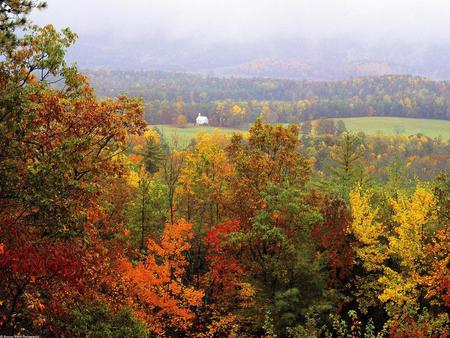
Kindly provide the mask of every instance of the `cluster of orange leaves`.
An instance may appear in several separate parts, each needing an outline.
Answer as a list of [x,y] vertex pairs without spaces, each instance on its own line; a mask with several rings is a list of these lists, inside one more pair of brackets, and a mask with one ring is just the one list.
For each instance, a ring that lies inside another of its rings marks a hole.
[[192,226],[183,219],[174,224],[167,224],[165,228],[159,243],[153,240],[148,241],[146,257],[134,265],[127,260],[122,260],[119,270],[122,274],[128,289],[128,303],[135,312],[136,316],[142,319],[148,324],[152,331],[160,335],[165,335],[169,330],[180,331],[187,331],[192,326],[195,315],[193,309],[201,304],[204,295],[202,291],[190,286],[185,286],[184,279],[186,273],[185,269],[188,264],[185,253],[190,247],[189,241],[192,237]]

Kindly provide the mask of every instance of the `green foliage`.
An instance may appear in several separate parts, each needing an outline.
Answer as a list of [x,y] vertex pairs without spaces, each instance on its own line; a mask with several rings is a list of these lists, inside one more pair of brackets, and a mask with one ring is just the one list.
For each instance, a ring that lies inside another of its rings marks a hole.
[[277,319],[277,326],[284,327],[290,327],[294,325],[298,322],[301,312],[301,306],[300,293],[297,288],[292,288],[284,291],[276,292],[273,305],[272,306],[272,312]]
[[353,310],[349,310],[346,314],[345,318],[341,317],[340,315],[332,314],[328,317],[331,323],[331,329],[326,329],[325,334],[326,337],[359,338],[382,338],[388,336],[387,332],[386,325],[381,329],[377,332],[373,323],[372,317],[368,319],[365,326],[359,317],[357,312]]
[[355,184],[363,179],[363,159],[366,152],[360,138],[353,134],[345,132],[338,138],[338,143],[332,151],[331,156],[332,162],[327,166],[331,174],[322,185],[323,190],[328,190],[333,193],[336,193],[345,199],[348,200],[349,193]]
[[128,337],[138,338],[149,337],[149,333],[144,323],[135,318],[129,309],[123,308],[115,314],[107,304],[100,300],[85,301],[72,310],[66,320],[62,325],[65,331],[69,335],[75,337],[117,338]]
[[320,337],[321,333],[325,331],[324,327],[320,328],[320,318],[306,314],[306,319],[304,325],[297,325],[294,327],[287,327],[287,336],[294,338],[313,338]]
[[138,185],[137,190],[132,199],[126,211],[129,227],[132,231],[133,246],[140,247],[142,251],[146,246],[146,239],[157,236],[161,233],[164,225],[168,219],[167,186],[157,177],[151,178],[141,172],[138,177]]
[[[45,102],[45,95],[53,95],[47,84],[49,76],[58,76],[69,84],[64,94],[68,98],[83,86],[83,82],[71,71],[76,71],[76,67],[68,67],[63,59],[67,48],[73,44],[76,36],[68,29],[58,32],[51,26],[40,28],[33,25],[20,41],[5,53],[5,57],[0,63],[0,70],[2,77],[0,84],[0,146],[3,152],[0,162],[0,188],[5,197],[42,211],[34,216],[34,223],[44,222],[51,226],[56,225],[57,232],[70,236],[78,233],[80,229],[75,229],[68,223],[74,224],[81,215],[73,211],[74,203],[70,203],[65,197],[79,188],[73,178],[66,173],[74,170],[74,163],[81,162],[81,155],[73,150],[86,146],[81,138],[67,137],[61,141],[58,147],[49,150],[57,142],[53,139],[44,137],[47,133],[55,138],[60,135],[50,133],[50,129],[56,122],[53,116],[47,116],[48,123],[46,129],[42,128],[42,108],[56,102]],[[22,184],[21,189],[17,189],[21,178],[20,171],[27,178]],[[35,81],[35,73],[39,74],[38,78],[39,82]],[[34,97],[34,103],[29,97]],[[68,103],[66,109],[70,109]]]
[[38,77],[40,81],[45,81],[48,76],[51,75],[55,77],[62,74],[63,70],[67,76],[68,72],[67,70],[68,67],[65,61],[65,56],[67,48],[74,44],[78,36],[68,28],[63,28],[59,34],[55,29],[50,25],[44,27],[34,26],[30,28],[32,34],[25,34],[21,43],[24,47],[20,49],[22,53],[30,52],[30,57],[26,60],[30,66],[28,70],[30,72],[40,71]]
[[334,135],[337,133],[335,121],[332,119],[319,119],[315,124],[315,132],[320,135]]
[[256,213],[251,222],[249,229],[235,234],[231,237],[239,246],[248,246],[251,253],[244,262],[252,272],[251,279],[258,290],[262,290],[257,297],[261,302],[261,306],[267,302],[272,303],[271,308],[277,332],[283,332],[287,326],[292,326],[299,320],[307,308],[314,304],[318,304],[325,299],[325,274],[323,270],[323,262],[314,258],[314,247],[309,235],[312,225],[320,221],[320,215],[309,207],[303,202],[304,196],[301,190],[287,186],[282,188],[271,184],[263,195],[266,207]]
[[143,152],[145,168],[148,173],[151,174],[158,172],[163,162],[165,155],[165,150],[167,151],[165,144],[161,144],[161,142],[156,142],[153,138],[149,138],[145,145],[144,152]]
[[437,212],[438,210],[438,221],[441,224],[450,224],[450,171],[442,171],[437,177],[434,183],[434,194],[436,198],[438,205]]
[[41,9],[47,6],[45,1],[25,0],[4,0],[0,2],[0,46],[7,48],[12,48],[17,42],[17,38],[14,32],[14,30],[25,25],[27,22],[27,17],[33,9]]
[[347,129],[343,120],[338,120],[336,123],[336,131],[337,135],[341,135],[343,133],[347,131]]

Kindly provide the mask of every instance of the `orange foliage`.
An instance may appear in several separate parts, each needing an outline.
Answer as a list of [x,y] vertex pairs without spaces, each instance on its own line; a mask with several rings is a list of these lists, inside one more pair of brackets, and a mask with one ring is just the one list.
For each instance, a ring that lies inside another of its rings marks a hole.
[[159,243],[149,239],[147,248],[148,253],[145,259],[135,265],[125,260],[121,262],[121,270],[128,288],[128,303],[134,310],[137,316],[144,320],[155,334],[164,335],[172,331],[187,331],[191,326],[195,317],[194,308],[200,305],[203,297],[203,292],[184,284],[185,271],[188,264],[185,253],[190,247],[188,240],[192,238],[192,225],[182,220],[174,224],[167,224]]

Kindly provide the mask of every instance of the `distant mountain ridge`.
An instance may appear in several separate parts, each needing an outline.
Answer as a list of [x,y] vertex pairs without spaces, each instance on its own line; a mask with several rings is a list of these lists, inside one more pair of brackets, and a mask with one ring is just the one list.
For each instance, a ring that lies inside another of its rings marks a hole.
[[90,69],[133,70],[154,70],[188,72],[217,76],[255,77],[315,80],[338,80],[360,76],[377,76],[389,74],[407,74],[430,77],[436,80],[450,79],[450,43],[430,44],[382,43],[363,44],[346,39],[332,39],[315,42],[304,40],[282,40],[247,43],[228,43],[224,42],[208,43],[202,41],[151,39],[147,41],[135,41],[131,39],[117,41],[107,36],[83,37],[69,53],[69,59],[78,62],[81,68]]

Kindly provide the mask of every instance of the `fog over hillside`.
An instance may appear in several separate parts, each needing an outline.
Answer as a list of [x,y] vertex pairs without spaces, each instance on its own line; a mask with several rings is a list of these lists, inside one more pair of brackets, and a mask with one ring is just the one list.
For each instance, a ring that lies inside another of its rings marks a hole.
[[437,79],[450,79],[450,23],[450,3],[438,0],[424,1],[355,1],[275,1],[271,0],[255,1],[216,1],[198,0],[186,2],[180,0],[158,1],[128,1],[126,7],[119,1],[87,1],[49,0],[49,8],[35,15],[34,20],[41,25],[52,21],[59,28],[69,26],[79,34],[79,41],[71,50],[68,60],[76,60],[82,68],[98,68],[131,70],[142,69],[171,70],[219,75],[272,77],[308,79],[340,79],[355,76],[388,74],[392,73],[422,75]]

